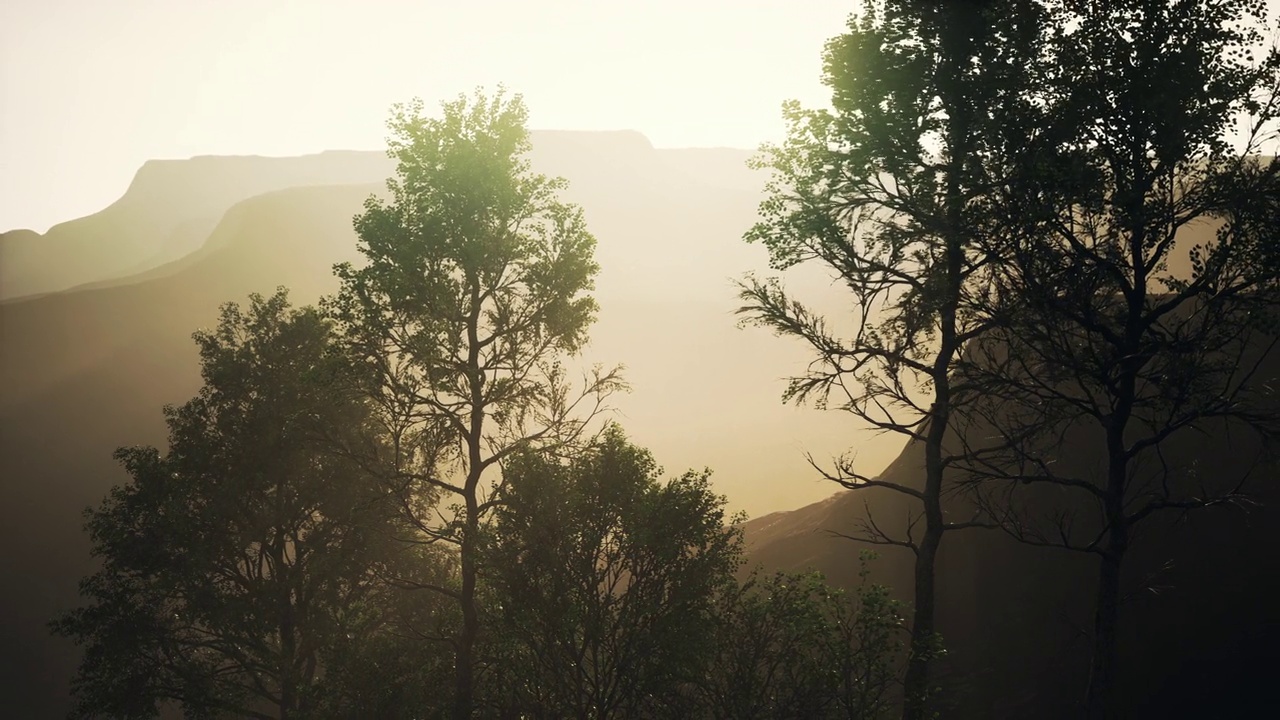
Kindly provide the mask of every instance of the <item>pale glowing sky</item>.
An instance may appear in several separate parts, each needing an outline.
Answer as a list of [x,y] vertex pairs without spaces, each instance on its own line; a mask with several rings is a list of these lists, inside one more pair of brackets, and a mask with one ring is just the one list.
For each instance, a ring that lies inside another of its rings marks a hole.
[[635,129],[659,147],[720,146],[750,148],[781,135],[780,104],[790,97],[812,105],[823,103],[820,55],[825,39],[840,33],[853,4],[847,0],[529,0],[5,0],[0,3],[0,230],[26,227],[43,232],[52,224],[95,212],[119,197],[144,160],[208,154],[293,155],[331,149],[381,149],[389,105],[418,96],[431,103],[498,82],[525,95],[534,129]]

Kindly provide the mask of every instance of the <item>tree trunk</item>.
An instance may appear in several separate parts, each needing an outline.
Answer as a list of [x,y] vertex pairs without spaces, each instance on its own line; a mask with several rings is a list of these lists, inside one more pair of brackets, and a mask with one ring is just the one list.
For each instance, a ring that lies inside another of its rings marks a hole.
[[456,692],[453,715],[456,720],[463,720],[472,716],[474,708],[474,653],[479,627],[478,609],[476,599],[477,562],[475,546],[478,540],[479,512],[479,486],[483,470],[483,425],[485,417],[485,407],[483,391],[484,376],[480,366],[479,324],[482,305],[480,285],[474,275],[468,275],[470,306],[467,324],[467,340],[468,346],[467,371],[470,399],[469,425],[465,438],[467,445],[467,475],[464,487],[465,522],[460,550],[461,572],[461,587],[459,601],[464,626],[456,639],[455,658]]
[[1087,717],[1091,720],[1103,720],[1116,717],[1114,702],[1115,673],[1117,654],[1117,632],[1120,598],[1120,574],[1121,558],[1111,553],[1102,556],[1096,599],[1092,659],[1086,701]]
[[962,80],[962,70],[970,54],[970,39],[964,23],[972,21],[972,8],[962,12],[945,3],[938,6],[932,20],[939,23],[944,59],[939,89],[950,118],[947,128],[947,144],[951,153],[951,160],[946,170],[945,224],[945,287],[939,312],[939,348],[932,365],[933,398],[925,441],[925,482],[922,499],[925,524],[924,534],[916,548],[914,601],[911,648],[904,680],[903,720],[924,720],[932,701],[931,664],[938,647],[935,619],[935,568],[937,553],[946,527],[942,507],[943,481],[943,443],[949,427],[952,408],[950,373],[955,355],[959,351],[957,317],[964,277],[965,245],[963,233],[965,225],[962,179],[970,145],[970,111],[965,100],[967,91]]
[[472,717],[474,702],[474,648],[478,630],[478,618],[475,600],[476,568],[473,555],[474,551],[468,542],[462,547],[462,585],[460,603],[463,619],[463,626],[457,640],[455,659],[456,691],[453,716],[459,720]]
[[918,549],[915,565],[915,600],[913,613],[911,649],[904,681],[904,720],[921,720],[925,718],[929,702],[931,660],[935,650],[935,566],[936,554],[943,534],[940,523],[937,528],[927,527]]
[[477,564],[476,559],[476,547],[479,512],[477,494],[480,472],[474,468],[467,482],[466,513],[463,541],[460,548],[461,570],[461,586],[459,601],[463,622],[462,630],[457,637],[455,652],[456,695],[453,716],[458,720],[471,717],[474,709],[474,649],[478,635],[479,621],[476,597]]
[[931,663],[937,648],[935,617],[935,567],[937,554],[945,528],[942,503],[943,470],[942,447],[950,417],[950,387],[944,372],[952,347],[948,340],[954,336],[954,310],[948,309],[943,316],[944,346],[937,362],[942,380],[935,383],[935,398],[925,442],[926,477],[923,498],[925,527],[924,534],[916,548],[914,601],[911,648],[904,683],[903,720],[924,720],[931,701]]
[[1129,540],[1129,530],[1124,503],[1128,481],[1126,452],[1123,437],[1132,404],[1133,386],[1131,374],[1122,378],[1120,400],[1116,415],[1107,429],[1108,465],[1108,480],[1104,503],[1108,531],[1102,550],[1095,604],[1095,614],[1091,666],[1085,702],[1086,716],[1089,720],[1101,720],[1117,717],[1114,702],[1117,656],[1117,631],[1121,593],[1121,566]]
[[1121,457],[1115,457],[1110,467],[1109,490],[1105,502],[1109,526],[1100,565],[1096,597],[1091,666],[1086,698],[1086,715],[1089,720],[1102,720],[1118,717],[1114,699],[1118,650],[1117,643],[1117,631],[1121,598],[1121,566],[1128,543],[1129,530],[1124,512],[1125,464]]
[[292,579],[286,568],[286,562],[284,546],[286,540],[277,536],[273,554],[274,565],[272,581],[280,584],[279,595],[279,630],[281,646],[280,663],[279,720],[290,720],[297,701],[295,670],[297,650],[294,610],[289,585]]

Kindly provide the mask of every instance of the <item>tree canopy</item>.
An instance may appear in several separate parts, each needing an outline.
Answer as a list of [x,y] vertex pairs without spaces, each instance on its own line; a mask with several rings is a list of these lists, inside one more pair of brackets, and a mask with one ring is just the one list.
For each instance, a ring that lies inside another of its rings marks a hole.
[[196,332],[205,385],[190,402],[164,410],[171,434],[166,455],[151,447],[122,448],[115,454],[132,478],[127,485],[116,487],[98,509],[87,511],[87,528],[104,567],[81,584],[88,605],[59,619],[55,629],[85,645],[86,655],[77,683],[80,716],[153,717],[160,703],[174,701],[195,717],[231,713],[244,717],[283,718],[308,714],[327,702],[323,663],[352,639],[367,640],[386,620],[378,606],[385,589],[378,576],[391,570],[425,576],[442,569],[442,561],[428,553],[407,554],[387,542],[398,520],[377,483],[357,466],[327,451],[322,438],[336,428],[358,428],[368,420],[368,411],[332,360],[332,328],[315,309],[291,310],[284,290],[268,298],[253,296],[247,309],[228,303],[215,330]]
[[[1154,514],[1195,510],[1240,501],[1253,472],[1175,470],[1175,446],[1206,432],[1255,436],[1254,459],[1264,462],[1280,435],[1272,390],[1257,371],[1273,349],[1280,287],[1275,211],[1280,194],[1280,164],[1266,152],[1280,125],[1280,49],[1264,46],[1269,14],[1261,4],[1228,0],[1171,3],[1160,0],[1128,0],[1109,4],[1067,4],[1057,7],[1038,102],[1021,110],[1033,119],[1021,170],[999,198],[1002,239],[990,310],[1000,326],[979,344],[961,373],[983,391],[970,419],[984,450],[965,454],[973,492],[993,519],[1020,541],[1091,553],[1100,562],[1087,714],[1097,718],[1115,716],[1117,637],[1123,563],[1142,523]],[[1064,437],[1092,436],[1101,451],[1094,460],[1058,456]]]
[[[481,93],[442,104],[439,117],[423,116],[421,102],[395,108],[388,154],[397,161],[396,176],[388,182],[389,201],[372,196],[354,222],[365,264],[337,266],[342,289],[327,305],[340,326],[346,349],[391,441],[390,451],[364,460],[400,491],[407,518],[429,537],[457,548],[461,569],[457,584],[433,588],[457,602],[463,623],[448,639],[456,655],[455,716],[470,717],[473,708],[475,645],[481,627],[477,591],[479,526],[494,505],[490,494],[498,466],[519,451],[561,449],[574,443],[610,393],[622,387],[617,371],[597,371],[574,389],[561,362],[584,345],[597,305],[589,294],[598,268],[592,257],[596,239],[588,232],[581,209],[558,199],[565,182],[529,171],[527,111],[519,95],[508,99],[502,91],[490,98]],[[421,499],[438,497],[458,503],[456,516],[443,522],[433,503]]]
[[810,461],[827,478],[855,491],[878,488],[899,493],[916,505],[904,527],[893,528],[870,517],[858,536],[870,542],[906,547],[915,557],[914,643],[907,678],[906,718],[923,718],[931,691],[930,660],[938,644],[934,628],[934,566],[944,532],[990,524],[943,500],[952,492],[944,472],[956,460],[943,445],[963,407],[976,398],[975,387],[952,379],[970,344],[994,327],[989,313],[999,238],[992,235],[995,198],[1016,169],[1023,115],[1036,86],[1047,19],[1042,4],[1028,0],[995,0],[971,3],[865,2],[850,19],[846,33],[832,39],[825,49],[823,82],[831,91],[831,109],[806,109],[793,102],[784,108],[789,134],[781,145],[765,145],[757,163],[773,172],[757,225],[746,234],[746,241],[764,243],[774,267],[783,270],[801,263],[821,264],[849,292],[851,303],[846,318],[826,318],[787,291],[781,279],[749,277],[739,286],[744,319],[804,343],[814,356],[805,374],[792,379],[783,399],[845,410],[873,428],[896,433],[925,446],[924,482],[914,486],[880,480],[846,454],[830,464]]
[[497,680],[514,712],[530,712],[539,717],[610,717],[677,716],[691,709],[677,691],[698,679],[714,625],[714,598],[734,582],[733,573],[741,562],[739,532],[727,526],[723,499],[710,491],[707,472],[691,472],[663,483],[652,455],[628,442],[618,427],[613,425],[592,447],[565,462],[531,453],[517,455],[505,469],[506,480],[491,528],[486,579],[493,594],[493,643],[507,654]]

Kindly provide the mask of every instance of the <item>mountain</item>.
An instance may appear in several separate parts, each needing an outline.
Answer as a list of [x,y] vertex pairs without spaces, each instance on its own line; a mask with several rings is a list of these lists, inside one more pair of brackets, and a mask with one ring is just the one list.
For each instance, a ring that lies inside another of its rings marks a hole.
[[[0,596],[0,705],[15,717],[54,717],[67,708],[67,684],[78,658],[74,647],[47,634],[46,621],[77,603],[76,581],[94,568],[79,514],[126,478],[110,458],[116,446],[166,442],[161,406],[188,400],[200,384],[193,330],[213,324],[219,304],[287,285],[296,304],[310,303],[336,288],[331,264],[359,258],[350,221],[370,194],[380,192],[390,167],[382,153],[326,153],[302,158],[200,158],[147,165],[120,202],[94,216],[61,225],[39,240],[65,243],[37,275],[46,294],[0,302],[0,570],[10,591]],[[534,133],[533,168],[569,178],[566,198],[582,205],[598,243],[600,315],[583,363],[624,363],[634,393],[617,398],[617,418],[637,442],[651,448],[671,472],[711,466],[718,491],[749,512],[803,505],[827,494],[803,462],[803,448],[821,455],[842,451],[857,436],[849,422],[827,413],[781,405],[779,376],[802,368],[806,354],[796,345],[735,327],[733,277],[767,267],[764,250],[744,244],[740,235],[754,222],[764,177],[746,168],[747,150],[659,150],[637,133]],[[821,303],[838,296],[820,272],[799,276]],[[114,260],[96,267],[76,253]],[[878,456],[886,463],[898,449],[884,445]],[[301,177],[305,186],[271,187]],[[57,293],[58,283],[81,285]]]
[[[188,400],[200,384],[192,331],[216,322],[218,304],[288,286],[295,304],[311,303],[336,288],[331,264],[359,258],[350,221],[393,169],[382,152],[333,152],[299,158],[228,157],[147,163],[120,200],[100,213],[56,226],[44,235],[14,230],[0,240],[0,346],[0,571],[7,587],[0,599],[0,704],[7,716],[39,718],[63,715],[77,650],[47,634],[46,621],[77,604],[76,580],[94,569],[79,514],[126,478],[110,458],[118,445],[165,444],[161,406]],[[639,133],[534,132],[531,159],[535,170],[568,178],[567,199],[581,204],[597,241],[599,318],[582,363],[624,363],[634,393],[616,399],[617,419],[672,472],[710,466],[717,490],[748,513],[801,508],[760,518],[747,527],[754,559],[778,567],[819,566],[841,583],[852,583],[856,570],[845,545],[822,531],[850,532],[866,497],[879,513],[898,514],[897,497],[840,495],[811,506],[830,492],[804,461],[805,450],[820,458],[855,448],[868,469],[888,466],[902,447],[869,434],[844,415],[781,405],[782,376],[802,371],[809,357],[798,344],[736,327],[734,279],[749,271],[767,272],[766,252],[740,240],[755,219],[765,177],[744,167],[750,152],[731,149],[656,149]],[[985,635],[1015,648],[1040,636],[1038,621],[1058,629],[1057,614],[1012,615],[1000,587],[1038,608],[1055,588],[1078,595],[1088,582],[1086,562],[1062,577],[1050,574],[1043,555],[981,536],[973,541],[948,538],[942,551],[944,627],[958,657],[975,657],[975,667],[1006,668],[999,662],[1018,653],[978,653]],[[789,283],[820,310],[839,311],[844,297],[824,272],[805,267],[789,274]],[[1210,543],[1221,553],[1263,562],[1268,535],[1240,524]],[[910,588],[910,567],[889,549],[876,572],[900,591]],[[910,448],[884,473],[906,478],[915,472]],[[1001,575],[989,560],[1026,569],[1040,584]],[[1224,564],[1208,566],[1207,577],[1243,584]],[[1001,631],[1001,617],[1020,618],[1022,630]],[[1280,527],[1272,517],[1256,527]]]
[[391,161],[378,152],[331,151],[297,158],[203,156],[185,160],[152,160],[141,166],[122,198],[96,214],[56,225],[43,235],[26,229],[0,234],[0,300],[59,291],[86,283],[132,275],[177,259],[198,248],[232,205],[257,195],[292,187],[340,184],[381,183],[393,169]]
[[[1280,557],[1276,551],[1280,522],[1280,466],[1260,454],[1260,446],[1245,433],[1208,425],[1171,443],[1164,455],[1171,484],[1189,492],[1252,472],[1251,504],[1148,518],[1125,560],[1123,583],[1129,596],[1121,614],[1120,671],[1122,718],[1228,718],[1261,716],[1274,705],[1274,679],[1280,667],[1274,648],[1280,643]],[[946,718],[1065,719],[1079,717],[1089,662],[1089,633],[1098,566],[1096,556],[1019,544],[999,531],[967,530],[945,535],[937,563],[938,626],[948,653],[939,671],[947,676]],[[901,494],[874,488],[842,492],[803,508],[759,517],[744,524],[750,567],[791,571],[821,570],[836,585],[851,587],[857,583],[858,553],[865,548],[878,552],[870,580],[889,585],[899,599],[910,602],[914,559],[904,548],[869,545],[839,536],[854,534],[870,512],[880,525],[901,535],[909,506]],[[1067,438],[1055,456],[1062,473],[1083,478],[1103,454],[1101,438],[1078,434]],[[915,488],[923,487],[923,447],[911,443],[880,477]],[[1044,513],[1072,499],[1055,491],[1031,497],[1033,510]],[[1260,376],[1280,380],[1280,358],[1273,355]],[[1097,510],[1083,502],[1065,506],[1088,517]],[[953,517],[968,518],[966,508],[956,503]]]

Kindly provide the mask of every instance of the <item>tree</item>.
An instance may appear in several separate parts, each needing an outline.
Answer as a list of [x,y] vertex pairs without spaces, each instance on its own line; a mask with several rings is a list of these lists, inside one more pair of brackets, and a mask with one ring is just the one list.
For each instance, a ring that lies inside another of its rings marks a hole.
[[740,284],[745,319],[806,343],[815,355],[806,375],[792,380],[784,400],[838,406],[876,429],[897,433],[924,445],[925,477],[919,488],[876,479],[844,455],[829,470],[810,460],[827,478],[851,489],[883,488],[919,504],[902,537],[869,518],[860,539],[910,548],[915,556],[913,639],[906,679],[905,719],[923,718],[931,691],[929,665],[938,645],[934,622],[934,564],[945,531],[987,524],[977,517],[947,512],[945,471],[957,461],[944,447],[956,410],[974,399],[976,389],[951,378],[969,346],[993,325],[984,313],[998,256],[990,234],[993,197],[1017,165],[1010,160],[1023,132],[1021,108],[1035,85],[1045,17],[1039,3],[1021,0],[945,3],[890,0],[866,2],[843,34],[826,45],[824,82],[832,91],[832,110],[804,110],[796,102],[785,105],[789,136],[781,146],[765,146],[757,164],[773,171],[759,221],[745,239],[767,245],[775,269],[816,262],[831,270],[854,298],[850,335],[790,295],[779,280],[750,278]]
[[[396,575],[387,579],[386,590],[378,599],[375,630],[342,638],[326,656],[323,697],[314,710],[313,717],[353,720],[372,718],[402,719],[444,717],[451,706],[452,695],[448,691],[454,674],[453,657],[436,642],[425,642],[421,629],[457,623],[457,607],[439,594],[405,589],[406,580],[414,577],[440,581],[442,577],[420,572],[415,576],[407,573],[412,567],[407,562],[391,569]],[[397,538],[395,549],[401,552],[414,547]],[[414,557],[411,551],[405,559]]]
[[495,685],[508,690],[500,701],[520,716],[598,718],[687,716],[687,687],[700,679],[715,627],[715,600],[726,588],[737,585],[732,575],[741,562],[739,531],[725,525],[724,499],[711,492],[707,472],[690,472],[663,483],[651,454],[630,444],[615,425],[591,448],[563,462],[530,452],[513,456],[505,468],[506,482],[493,518],[486,576],[494,618],[490,631],[498,658]]
[[[458,584],[430,586],[458,603],[462,627],[445,633],[455,653],[456,686],[455,717],[470,717],[473,708],[475,647],[481,625],[477,595],[479,529],[494,503],[483,480],[497,480],[491,470],[518,451],[537,448],[549,451],[573,443],[610,393],[621,386],[617,372],[595,372],[578,392],[571,389],[560,361],[583,346],[597,306],[589,295],[598,267],[592,259],[595,241],[587,229],[580,209],[557,198],[565,182],[529,172],[527,112],[519,96],[507,99],[501,91],[491,99],[478,92],[470,102],[464,97],[443,104],[439,118],[423,117],[421,102],[394,108],[388,154],[397,161],[396,177],[388,182],[389,202],[372,196],[354,223],[365,265],[334,268],[343,286],[329,305],[392,443],[387,453],[363,453],[364,463],[396,488],[407,516],[423,533],[457,548],[460,565]],[[435,497],[456,501],[454,518],[442,518]]]
[[763,579],[755,572],[744,582],[721,595],[715,620],[717,627],[712,656],[699,688],[703,718],[746,720],[753,718],[843,718],[864,720],[886,717],[892,707],[891,691],[899,680],[902,620],[898,603],[889,597],[887,587],[868,584],[870,553],[863,551],[861,581],[852,598],[828,586],[820,575],[788,575],[780,573]]
[[[1000,330],[988,334],[963,374],[987,390],[984,400],[967,408],[992,450],[968,467],[979,500],[1017,540],[1095,554],[1099,558],[1087,716],[1118,717],[1114,696],[1122,568],[1140,525],[1154,516],[1226,504],[1240,499],[1249,473],[1229,475],[1225,467],[1198,478],[1191,467],[1172,468],[1176,447],[1200,435],[1253,429],[1265,443],[1276,439],[1275,400],[1258,370],[1276,343],[1274,319],[1280,292],[1280,164],[1262,152],[1275,137],[1280,110],[1280,52],[1262,47],[1264,29],[1276,27],[1261,3],[1238,0],[1182,2],[1128,0],[1108,3],[1062,3],[1056,10],[1055,33],[1045,45],[1052,59],[1032,115],[1025,168],[1000,201],[1009,246],[995,276],[992,315],[1002,317]],[[1099,461],[1060,456],[1057,446],[1072,437],[1091,438],[1102,451]],[[1206,242],[1189,239],[1200,227],[1217,233]]]
[[326,452],[321,438],[333,428],[358,427],[368,421],[367,407],[345,384],[331,357],[332,328],[315,309],[290,310],[284,289],[269,298],[253,295],[248,310],[224,304],[216,330],[196,332],[205,384],[196,397],[180,407],[165,407],[170,436],[167,456],[150,447],[121,448],[116,454],[132,480],[113,489],[98,509],[86,511],[87,529],[103,568],[80,584],[89,604],[66,615],[53,627],[86,647],[76,684],[77,716],[155,717],[160,702],[176,701],[194,718],[221,715],[282,719],[307,715],[323,701],[326,690],[325,665],[332,652],[350,639],[367,639],[380,630],[384,586],[377,577],[401,560],[419,576],[440,565],[424,552],[398,558],[385,547],[397,517],[376,483],[354,465]]

